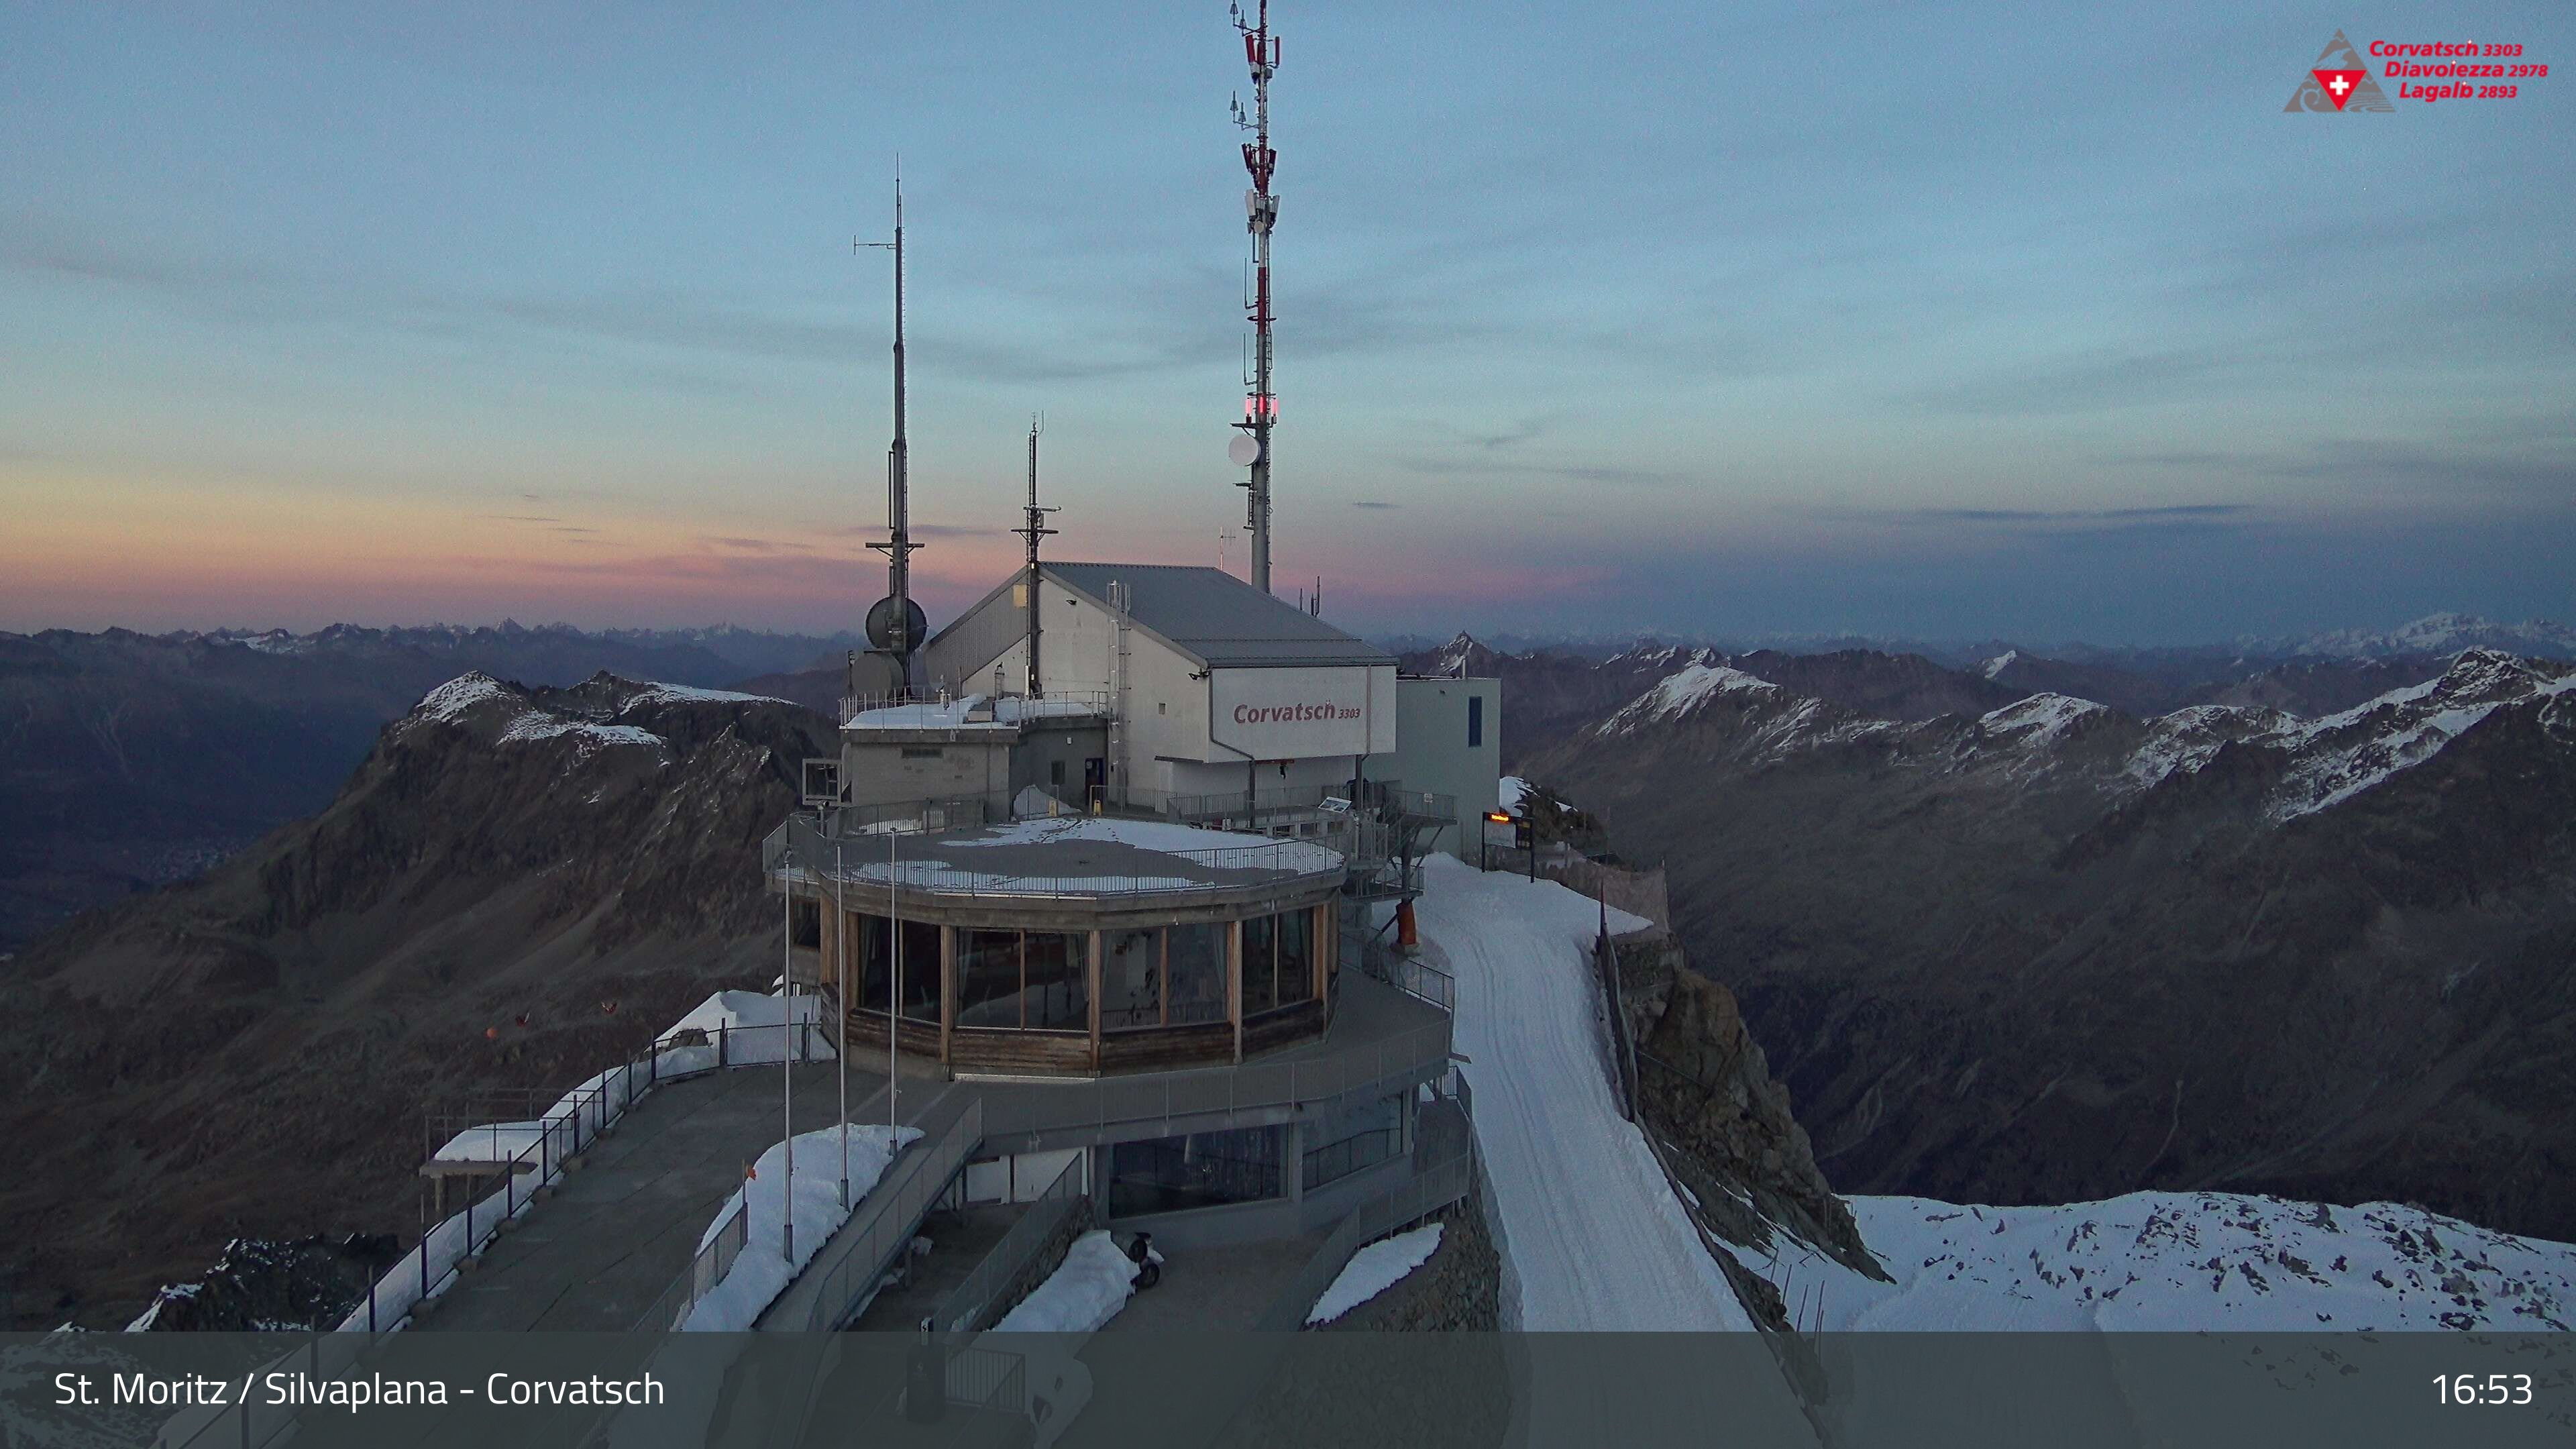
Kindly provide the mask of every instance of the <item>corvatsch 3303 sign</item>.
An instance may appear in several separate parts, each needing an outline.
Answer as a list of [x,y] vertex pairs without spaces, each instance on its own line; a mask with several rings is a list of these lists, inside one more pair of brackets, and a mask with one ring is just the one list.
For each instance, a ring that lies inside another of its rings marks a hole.
[[[1378,752],[1393,749],[1391,670],[1374,671],[1366,667],[1294,667],[1258,669],[1218,669],[1210,680],[1210,734],[1216,742],[1255,759],[1275,760]],[[1371,677],[1381,671],[1391,677],[1382,684]]]

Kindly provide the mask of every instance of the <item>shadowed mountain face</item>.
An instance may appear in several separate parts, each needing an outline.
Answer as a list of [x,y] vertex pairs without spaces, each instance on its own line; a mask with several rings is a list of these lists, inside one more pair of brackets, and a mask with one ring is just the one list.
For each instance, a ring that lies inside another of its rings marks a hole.
[[[2266,703],[2199,706],[2148,719],[2048,693],[1988,710],[1909,720],[1721,664],[1680,669],[1597,727],[1530,763],[1530,772],[1606,818],[1623,853],[1662,857],[1692,964],[1732,986],[1839,1190],[2020,1203],[2099,1199],[2141,1188],[2227,1188],[2337,1201],[2402,1198],[2510,1231],[2576,1238],[2576,936],[2576,668],[2472,649],[2432,677],[2308,720]],[[2290,700],[2249,679],[2249,701],[2332,703],[2347,673]]]
[[442,686],[381,732],[358,770],[318,816],[282,827],[202,878],[83,915],[0,967],[12,1010],[0,1019],[0,1138],[11,1145],[14,1169],[0,1180],[0,1326],[123,1323],[161,1283],[196,1274],[233,1238],[414,1231],[422,1107],[453,1087],[524,1084],[558,1090],[618,1058],[718,986],[765,985],[778,970],[775,917],[760,907],[758,841],[795,803],[797,762],[830,747],[831,722],[788,703],[597,677],[575,688],[529,690],[472,674]]
[[319,811],[372,747],[377,731],[438,683],[471,669],[538,685],[569,685],[602,671],[711,687],[785,665],[809,664],[835,641],[732,630],[595,634],[560,626],[529,629],[512,624],[493,629],[331,627],[309,635],[80,633],[0,634],[0,953],[11,950],[81,909],[194,875],[283,822]]

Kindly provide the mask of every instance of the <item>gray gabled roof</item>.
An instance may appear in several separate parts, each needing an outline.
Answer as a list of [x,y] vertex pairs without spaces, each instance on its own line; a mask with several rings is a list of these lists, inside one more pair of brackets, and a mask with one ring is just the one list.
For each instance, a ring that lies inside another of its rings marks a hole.
[[1220,570],[1199,566],[1045,562],[1040,567],[1048,577],[1106,607],[1111,580],[1126,586],[1129,612],[1136,622],[1206,666],[1391,665],[1394,656]]

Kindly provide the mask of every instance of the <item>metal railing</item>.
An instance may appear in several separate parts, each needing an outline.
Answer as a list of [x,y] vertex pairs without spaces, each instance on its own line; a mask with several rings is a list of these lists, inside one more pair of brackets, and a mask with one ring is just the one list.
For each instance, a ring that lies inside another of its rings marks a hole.
[[1033,701],[1021,693],[994,694],[940,687],[908,697],[887,693],[868,693],[839,696],[840,720],[845,723],[863,712],[899,707],[926,706],[937,709],[980,700],[983,708],[999,707],[999,712],[1011,716],[1011,721],[1109,713],[1114,703],[1111,693],[1104,690],[1053,690]]
[[809,1278],[817,1285],[800,1321],[757,1324],[761,1327],[830,1331],[844,1326],[910,1242],[923,1216],[952,1188],[985,1136],[983,1101],[979,1096],[944,1096],[916,1124],[924,1135],[905,1147],[843,1225],[780,1297],[797,1294]]
[[691,1264],[637,1319],[635,1332],[674,1332],[683,1326],[697,1303],[723,1281],[748,1243],[749,1215],[747,1202],[738,1199],[714,1235],[696,1254]]
[[1034,1285],[1029,1281],[1059,1232],[1071,1221],[1089,1222],[1094,1201],[1087,1187],[1087,1155],[1077,1153],[968,1275],[934,1310],[929,1321],[941,1333],[981,1332],[1009,1310]]
[[1141,1121],[1168,1121],[1208,1114],[1227,1114],[1268,1107],[1311,1106],[1361,1094],[1383,1096],[1440,1076],[1448,1067],[1453,1025],[1446,1017],[1362,1046],[1351,1046],[1314,1058],[1071,1082],[1027,1092],[989,1091],[986,1095],[986,1131],[995,1138],[1065,1131],[1096,1130]]
[[1394,987],[1445,1012],[1455,1012],[1455,978],[1418,957],[1405,955],[1389,947],[1379,936],[1345,932],[1346,945],[1356,937],[1359,946],[1354,955],[1359,968],[1364,975]]
[[1473,1196],[1480,1164],[1472,1128],[1471,1098],[1458,1098],[1471,1123],[1463,1148],[1419,1169],[1405,1181],[1362,1201],[1349,1213],[1271,1303],[1254,1326],[1259,1331],[1295,1331],[1305,1327],[1309,1313],[1361,1247]]
[[1302,1181],[1304,1189],[1311,1190],[1394,1158],[1402,1152],[1403,1132],[1400,1126],[1360,1132],[1302,1153]]
[[[501,1178],[500,1186],[469,1200],[463,1210],[432,1225],[408,1254],[370,1286],[365,1302],[346,1316],[334,1332],[316,1332],[305,1349],[270,1366],[296,1365],[316,1381],[350,1372],[383,1335],[397,1330],[420,1304],[456,1280],[463,1261],[483,1249],[506,1223],[527,1211],[539,1191],[558,1181],[568,1160],[586,1150],[632,1106],[660,1084],[706,1074],[756,1054],[744,1048],[744,1037],[802,1035],[810,1058],[815,1022],[757,1027],[680,1028],[664,1034],[626,1061],[559,1095],[543,1113],[530,1108],[546,1095],[534,1088],[486,1090],[479,1099],[531,1112],[530,1120],[510,1123],[475,1122],[442,1139],[434,1137],[441,1114],[435,1109],[424,1114],[431,1156],[448,1147],[470,1152],[473,1143],[456,1139],[485,1129],[488,1155],[448,1157]],[[270,1444],[295,1431],[299,1406],[251,1404],[186,1412],[172,1419],[156,1442],[157,1449],[239,1449]]]
[[[1225,888],[1228,882],[1184,879],[1173,875],[1042,875],[969,869],[944,856],[906,858],[885,839],[886,832],[830,834],[812,818],[798,814],[782,821],[763,842],[764,869],[774,875],[794,871],[820,884],[839,882],[878,890],[892,884],[918,894],[970,898],[1082,898],[1190,894]],[[1260,871],[1287,878],[1343,878],[1347,868],[1343,854],[1319,840],[1277,839],[1232,846],[1150,852],[1154,856],[1205,871]]]

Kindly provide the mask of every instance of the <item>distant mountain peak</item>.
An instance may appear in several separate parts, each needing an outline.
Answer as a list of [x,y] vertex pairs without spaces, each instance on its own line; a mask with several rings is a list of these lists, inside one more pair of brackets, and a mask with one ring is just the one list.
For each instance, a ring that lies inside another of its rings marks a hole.
[[2474,648],[2558,658],[2576,658],[2576,628],[2537,618],[2510,625],[2465,612],[2446,611],[2430,614],[2385,631],[2350,629],[2314,635],[2296,644],[2293,653],[2352,658],[2408,654],[2446,654]]

